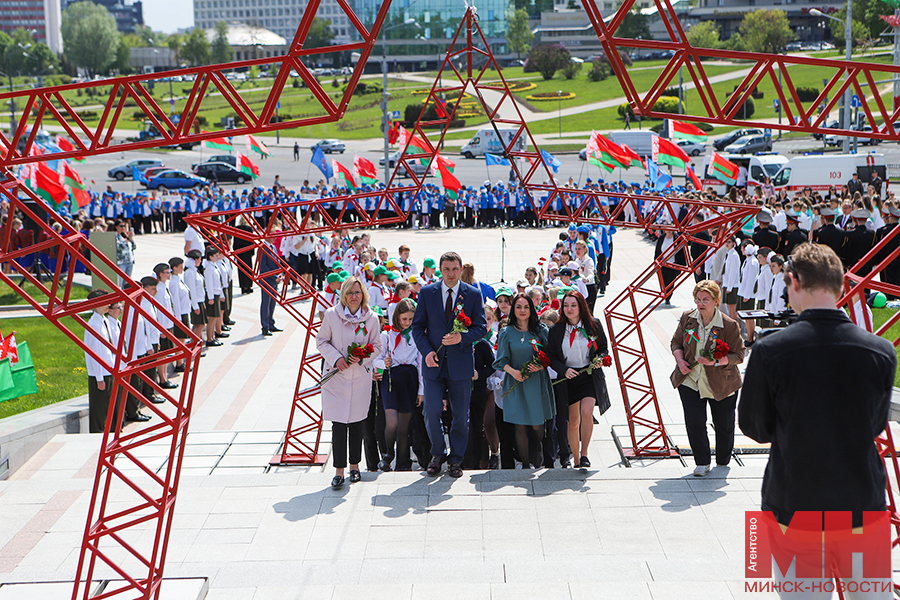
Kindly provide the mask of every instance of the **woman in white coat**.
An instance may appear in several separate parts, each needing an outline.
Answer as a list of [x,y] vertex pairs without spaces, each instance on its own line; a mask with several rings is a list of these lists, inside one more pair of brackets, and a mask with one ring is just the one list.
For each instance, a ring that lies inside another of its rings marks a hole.
[[[351,484],[360,481],[359,463],[361,459],[363,435],[363,422],[368,416],[372,381],[372,364],[381,351],[380,329],[378,318],[369,308],[367,291],[358,277],[349,277],[344,281],[340,291],[340,302],[325,311],[316,340],[318,349],[324,360],[323,376],[335,370],[340,371],[322,385],[321,392],[323,418],[332,422],[332,447],[336,474],[332,481],[332,488],[337,489],[344,485],[344,473],[348,459],[348,434],[349,438],[349,474]],[[364,346],[370,343],[375,351],[367,358],[348,357],[348,349],[354,343]]]

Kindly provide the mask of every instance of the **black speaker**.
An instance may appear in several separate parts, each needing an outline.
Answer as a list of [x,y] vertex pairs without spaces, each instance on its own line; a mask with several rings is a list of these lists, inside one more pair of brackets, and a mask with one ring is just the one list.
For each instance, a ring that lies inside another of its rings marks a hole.
[[[48,222],[48,216],[46,210],[39,204],[32,200],[23,200],[22,202],[25,208],[33,213],[36,218],[42,223],[47,224]],[[23,211],[23,227],[34,232],[36,241],[38,238],[38,234],[43,230],[40,226],[39,223],[34,221],[29,214]]]

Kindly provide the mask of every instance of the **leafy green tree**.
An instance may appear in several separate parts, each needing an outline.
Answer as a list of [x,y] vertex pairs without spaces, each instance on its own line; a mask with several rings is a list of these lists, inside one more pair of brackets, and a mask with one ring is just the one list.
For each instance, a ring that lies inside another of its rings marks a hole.
[[126,43],[124,35],[116,52],[116,58],[113,64],[113,68],[121,75],[127,75],[132,73],[133,69],[130,64],[130,46]]
[[570,61],[570,51],[561,45],[538,45],[533,48],[529,54],[526,66],[526,71],[536,71],[541,73],[542,77],[546,80],[552,79],[557,70],[563,69]]
[[312,22],[308,33],[303,45],[304,48],[318,48],[330,46],[334,37],[331,27],[332,21],[315,16]]
[[757,10],[746,14],[739,28],[739,32],[748,51],[766,53],[778,53],[783,52],[786,45],[796,37],[790,27],[787,15],[783,10]]
[[714,49],[722,47],[719,28],[714,21],[703,21],[689,28],[687,35],[690,45],[696,48],[707,48]]
[[615,34],[616,37],[635,39],[651,39],[651,36],[648,17],[640,12],[640,10],[635,3],[634,8],[626,14]]
[[219,64],[230,62],[232,58],[232,50],[227,38],[228,30],[228,25],[224,20],[216,21],[215,28],[216,35],[211,47],[212,59],[214,63]]
[[184,43],[184,39],[182,35],[178,34],[174,34],[167,37],[166,43],[167,47],[172,51],[176,65],[181,65],[181,54]]
[[121,35],[117,30],[115,19],[106,8],[87,1],[72,3],[62,14],[61,30],[67,57],[76,65],[83,68],[91,75],[103,72],[115,61]]
[[204,29],[194,27],[188,35],[184,42],[181,51],[181,57],[192,65],[202,65],[209,64],[210,58],[210,45]]
[[506,36],[507,44],[510,50],[516,53],[518,59],[521,59],[522,54],[527,54],[530,50],[534,35],[530,29],[528,23],[528,12],[523,9],[517,9],[512,14],[508,20],[508,26]]

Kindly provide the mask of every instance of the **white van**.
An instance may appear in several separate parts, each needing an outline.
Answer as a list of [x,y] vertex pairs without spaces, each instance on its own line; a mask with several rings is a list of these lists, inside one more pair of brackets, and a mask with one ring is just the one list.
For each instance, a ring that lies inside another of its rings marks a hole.
[[815,191],[827,191],[831,185],[839,187],[852,179],[853,173],[858,173],[860,180],[865,183],[870,182],[873,172],[877,171],[883,180],[887,182],[885,156],[881,154],[847,154],[829,155],[817,154],[794,157],[785,164],[772,180],[777,190],[785,189],[789,191],[801,190],[808,187]]
[[653,152],[653,141],[657,134],[649,130],[618,130],[609,132],[608,137],[611,141],[619,145],[624,144],[628,145],[633,151],[642,157],[652,156]]
[[[481,130],[461,148],[460,154],[468,159],[483,155],[485,152],[500,155],[504,154],[504,147],[493,128]],[[523,132],[516,141],[513,151],[525,151],[527,148],[527,134]],[[499,133],[503,137],[503,141],[508,145],[518,130],[512,129],[498,129]]]
[[[781,168],[789,162],[788,158],[775,153],[760,153],[753,155],[726,154],[720,153],[720,156],[746,169],[748,190],[755,186],[764,184],[766,177],[774,178]],[[708,165],[711,155],[704,158],[702,170],[699,174],[704,189],[711,187],[719,194],[724,194],[727,189],[726,184],[718,179],[713,178],[707,175]]]

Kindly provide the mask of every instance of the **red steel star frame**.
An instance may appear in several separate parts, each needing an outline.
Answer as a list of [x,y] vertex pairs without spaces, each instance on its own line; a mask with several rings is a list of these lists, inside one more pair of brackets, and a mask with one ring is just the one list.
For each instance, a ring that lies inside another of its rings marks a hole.
[[[197,132],[197,116],[211,90],[225,99],[245,125],[228,131],[232,136],[340,120],[390,6],[383,2],[371,30],[364,28],[345,0],[337,0],[363,41],[324,49],[303,49],[303,42],[320,3],[311,1],[304,15],[287,56],[173,71],[166,75],[197,75],[177,124],[148,92],[148,84],[157,77],[149,75],[0,94],[0,102],[14,101],[26,110],[17,130],[9,138],[0,132],[0,174],[3,178],[3,194],[17,207],[19,193],[44,206],[41,200],[14,182],[10,167],[49,158],[30,155],[39,126],[57,123],[75,142],[76,150],[52,155],[53,160],[198,141],[222,135],[221,131]],[[894,77],[900,69],[892,66],[691,48],[668,0],[655,0],[671,40],[667,41],[631,40],[613,37],[634,0],[627,0],[606,25],[591,1],[584,5],[635,114],[650,117],[667,116],[653,108],[681,65],[685,67],[699,94],[704,111],[683,117],[688,120],[731,125],[755,125],[791,131],[834,133],[886,139],[900,139],[893,125],[899,115],[886,109],[879,95],[865,94],[863,88],[876,89],[878,77]],[[100,598],[136,593],[141,598],[158,597],[194,378],[194,371],[187,372],[178,401],[157,389],[177,411],[148,435],[123,435],[107,426],[73,598],[78,597],[83,574],[90,580],[98,558],[127,581],[122,588],[104,592]],[[671,455],[660,417],[639,323],[690,270],[684,267],[677,281],[664,290],[658,267],[668,254],[657,259],[607,310],[606,316],[628,413],[635,457]],[[660,228],[655,217],[664,212],[677,224],[675,205],[687,204],[691,215],[702,203],[617,194],[577,192],[582,204],[565,203],[562,215],[553,213],[554,202],[570,193],[558,187],[537,152],[513,152],[511,140],[506,149],[507,157],[531,160],[531,166],[520,171],[516,160],[513,165],[539,218],[551,221],[579,221],[626,226],[621,218],[625,206],[637,207],[638,200],[659,202],[636,226]],[[476,13],[469,8],[442,68],[476,90],[494,125],[514,126],[536,146],[501,74],[502,87],[481,83],[485,68],[476,73],[473,57],[497,65],[477,25]],[[361,56],[348,87],[336,105],[303,64],[303,56],[356,49]],[[638,94],[617,52],[621,48],[672,49],[675,53],[656,85],[643,95]],[[281,65],[275,83],[261,110],[254,111],[223,74],[226,69],[269,64]],[[775,79],[778,66],[784,82],[775,88],[789,121],[784,125],[737,119],[740,106],[764,78]],[[273,124],[275,106],[293,67],[325,111],[320,115]],[[117,348],[119,357],[111,369],[118,390],[135,391],[129,380],[142,369],[181,357],[196,367],[199,341],[190,336],[187,345],[176,341],[176,350],[166,355],[153,355],[137,362]],[[872,133],[825,129],[824,120],[846,88],[859,94]],[[720,99],[701,62],[705,57],[751,61],[752,66],[734,94]],[[163,135],[160,139],[112,145],[125,106],[138,106]],[[831,73],[831,79],[815,102],[803,104],[798,97],[789,73],[792,65],[815,65]],[[63,276],[58,268],[47,294],[51,299],[44,314],[77,341],[78,337],[58,320],[93,305],[69,301],[70,280],[66,280],[62,297],[57,296]],[[97,125],[88,126],[63,95],[67,91],[93,88],[109,95]],[[165,478],[154,477],[152,470],[135,458],[133,450],[143,442],[170,439],[172,451]],[[700,257],[689,257],[689,265],[699,264],[752,209],[702,204],[715,212],[720,232]],[[100,254],[77,234],[62,236],[45,229],[47,249],[56,244],[72,260]],[[126,484],[140,499],[128,510],[106,515],[112,480]],[[140,553],[127,537],[128,528],[148,522],[157,524],[152,552]],[[127,315],[150,315],[140,307],[143,293],[128,279],[125,292],[106,280],[115,297],[125,302]],[[406,217],[394,197],[393,178],[379,200],[380,208],[394,208],[393,223]],[[12,247],[8,230],[0,258],[23,271],[17,260],[29,253]],[[344,209],[365,215],[364,226],[385,222],[359,208],[355,196],[346,199]],[[682,234],[671,254],[697,241],[692,228],[670,225]],[[130,478],[113,465],[116,457],[134,462],[139,474]],[[500,91],[502,100],[489,109],[479,89]],[[413,131],[423,136],[422,125],[446,125],[458,109],[458,100],[447,120],[417,124]],[[100,550],[100,539],[119,544],[122,555]],[[324,211],[318,211],[326,228],[345,229],[355,224],[329,223]],[[293,225],[297,233],[316,230],[303,217]],[[315,357],[307,350],[316,325],[307,317],[308,337],[304,356]],[[435,83],[427,102],[454,87],[440,87]],[[465,56],[464,78],[451,60]],[[309,460],[315,460],[315,449],[298,443]],[[255,228],[254,246],[259,248],[266,234]],[[209,227],[206,231],[224,245],[218,233],[234,233]],[[263,282],[265,274],[254,276],[268,292],[278,293]],[[308,362],[301,367],[315,377],[318,371]],[[604,198],[613,198],[614,210],[601,204]],[[283,266],[281,272],[289,278],[299,279]],[[422,183],[415,177],[412,192],[417,192]],[[435,148],[423,156],[434,162]],[[456,48],[462,30],[466,40]],[[629,402],[628,389],[638,396]],[[301,298],[314,292],[305,287]],[[400,167],[410,170],[404,157]],[[158,487],[152,496],[145,488]]]

